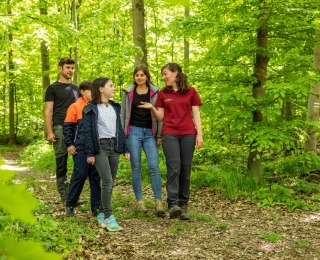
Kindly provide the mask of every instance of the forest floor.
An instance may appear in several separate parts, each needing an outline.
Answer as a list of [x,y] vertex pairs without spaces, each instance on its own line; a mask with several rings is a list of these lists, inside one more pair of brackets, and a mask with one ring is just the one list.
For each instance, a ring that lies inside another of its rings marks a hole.
[[[94,238],[88,241],[82,239],[83,249],[72,251],[65,259],[182,259],[186,260],[191,259],[292,259],[320,259],[320,211],[311,211],[297,210],[290,212],[284,207],[261,208],[242,199],[227,200],[222,198],[219,193],[210,191],[205,188],[198,190],[192,190],[189,208],[192,217],[190,221],[172,220],[167,216],[163,219],[153,216],[153,203],[151,189],[147,187],[144,191],[149,211],[147,216],[135,215],[129,215],[134,209],[133,194],[131,185],[116,183],[114,188],[113,203],[115,210],[115,216],[124,230],[120,232],[107,232],[97,224],[93,225]],[[58,195],[55,185],[55,179],[47,174],[32,173],[26,168],[17,168],[18,153],[3,152],[3,156],[7,169],[17,170],[16,180],[23,181],[27,178],[35,178],[40,184],[34,190],[35,196],[50,208],[45,212],[58,221],[66,219],[63,205],[58,203]],[[91,211],[76,209],[76,218],[82,218],[84,222],[95,221],[91,215]],[[86,184],[80,199],[84,202],[89,202],[88,184]],[[163,193],[165,198],[165,187]]]

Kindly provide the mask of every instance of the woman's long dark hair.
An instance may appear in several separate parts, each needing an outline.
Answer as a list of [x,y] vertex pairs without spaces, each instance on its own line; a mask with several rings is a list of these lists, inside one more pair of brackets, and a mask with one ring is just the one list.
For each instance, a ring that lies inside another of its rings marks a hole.
[[93,83],[92,87],[91,92],[92,99],[96,101],[97,104],[102,104],[101,97],[100,87],[104,87],[107,82],[111,80],[110,79],[106,77],[99,77],[94,80]]
[[147,66],[143,64],[140,64],[142,65],[138,65],[134,70],[133,75],[133,81],[134,79],[133,83],[135,86],[136,87],[137,87],[137,83],[135,81],[135,74],[139,71],[141,70],[147,77],[147,79],[146,84],[148,88],[149,86],[149,84],[152,83],[151,80],[151,76],[150,74]]
[[[176,78],[176,85],[180,92],[184,93],[188,91],[189,90],[189,86],[188,81],[186,74],[183,73],[181,68],[177,63],[172,62],[168,63],[161,68],[161,74],[165,68],[169,69],[172,72],[178,72]],[[172,86],[166,86],[162,89],[166,92],[171,92],[172,90]]]

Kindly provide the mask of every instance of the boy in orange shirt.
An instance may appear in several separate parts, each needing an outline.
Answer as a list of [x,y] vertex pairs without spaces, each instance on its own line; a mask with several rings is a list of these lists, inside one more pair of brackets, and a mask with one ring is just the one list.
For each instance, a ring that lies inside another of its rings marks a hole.
[[69,154],[73,155],[74,167],[73,177],[71,181],[69,193],[66,202],[66,216],[70,217],[74,216],[74,209],[82,191],[85,182],[88,176],[89,177],[91,196],[91,205],[92,215],[96,217],[99,213],[100,203],[100,194],[101,190],[100,181],[100,177],[94,165],[88,164],[87,161],[87,157],[84,153],[84,139],[83,126],[82,111],[85,105],[92,99],[91,96],[92,81],[83,81],[79,86],[80,92],[82,96],[73,104],[68,108],[63,127],[63,131],[65,139],[65,143]]

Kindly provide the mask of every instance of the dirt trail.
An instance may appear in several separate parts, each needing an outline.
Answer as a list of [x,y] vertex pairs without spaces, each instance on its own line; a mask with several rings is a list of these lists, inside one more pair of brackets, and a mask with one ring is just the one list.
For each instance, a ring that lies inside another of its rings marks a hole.
[[[127,219],[123,217],[133,212],[133,202],[125,203],[128,199],[133,197],[130,185],[115,184],[113,199],[119,224],[124,228],[124,232],[112,233],[108,232],[95,225],[96,237],[91,241],[83,241],[84,249],[80,251],[75,251],[70,254],[67,259],[167,259],[224,259],[228,260],[235,259],[298,259],[313,260],[320,259],[320,212],[297,210],[289,213],[285,208],[277,207],[262,209],[252,204],[246,203],[243,199],[231,200],[224,200],[217,194],[205,189],[192,192],[189,206],[192,217],[191,221],[170,220],[168,217],[160,219],[153,216],[153,202],[150,188],[145,188],[144,193],[149,206],[149,212],[147,217],[135,216]],[[51,177],[44,174],[31,173],[27,168],[16,167],[17,153],[4,152],[5,167],[18,171],[16,177],[17,181],[23,181],[27,177],[34,178],[40,183],[35,190],[35,196],[52,207],[47,213],[60,220],[65,218],[63,208],[57,203],[58,197],[55,188],[55,180]],[[76,210],[77,217],[89,221],[92,212]],[[282,236],[279,241],[273,242],[261,238],[262,235],[273,234]],[[87,183],[81,200],[88,201],[89,196]]]

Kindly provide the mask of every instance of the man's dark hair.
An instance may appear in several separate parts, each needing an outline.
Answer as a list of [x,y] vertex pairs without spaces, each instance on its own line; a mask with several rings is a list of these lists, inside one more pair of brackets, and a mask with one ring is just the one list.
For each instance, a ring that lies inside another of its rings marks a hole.
[[87,90],[91,90],[92,88],[92,81],[89,80],[85,80],[81,82],[79,86],[80,91],[81,90],[85,90],[83,91]]
[[75,61],[72,59],[68,57],[63,57],[65,58],[61,58],[58,64],[59,67],[63,67],[64,64],[75,64]]

